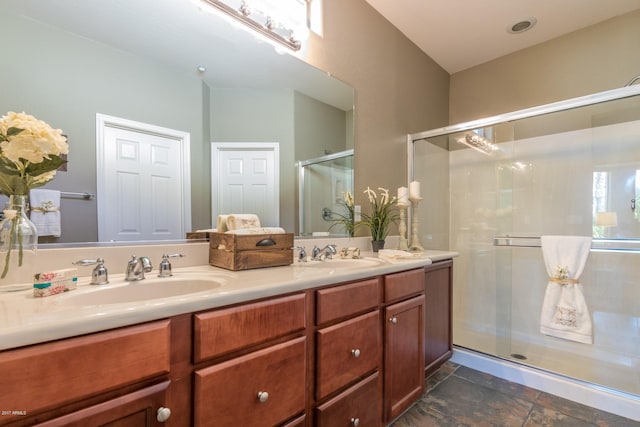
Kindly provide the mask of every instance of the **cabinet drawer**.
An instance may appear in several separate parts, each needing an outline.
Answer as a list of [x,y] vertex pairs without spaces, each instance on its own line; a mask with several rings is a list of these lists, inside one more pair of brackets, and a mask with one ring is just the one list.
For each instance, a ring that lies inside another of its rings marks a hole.
[[[305,359],[305,338],[302,337],[239,357],[195,372],[194,391],[195,426],[228,426],[235,425],[239,426],[278,425],[305,410],[305,374],[306,368]],[[265,402],[261,402],[258,395],[261,391],[269,394]]]
[[379,426],[381,418],[380,411],[380,386],[379,375],[377,372],[320,406],[316,409],[317,421],[317,427],[350,426],[356,425],[365,426]]
[[[156,322],[16,349],[0,352],[0,377],[3,385],[0,389],[0,401],[3,408],[26,410],[28,414],[33,414],[109,390],[169,372],[170,366],[170,320]],[[8,421],[14,416],[4,416],[1,421]]]
[[381,347],[379,311],[375,311],[317,331],[317,381],[316,390],[317,398],[321,399],[354,381],[379,367]]
[[424,292],[425,282],[425,272],[423,268],[413,270],[392,274],[386,275],[384,281],[384,298],[385,302],[394,301]]
[[318,290],[316,294],[317,298],[317,304],[316,323],[319,325],[335,320],[357,314],[376,307],[379,302],[379,279],[376,278],[331,288]]
[[291,296],[250,304],[198,314],[194,315],[194,359],[195,363],[217,356],[270,340],[305,328],[305,294],[300,294]]

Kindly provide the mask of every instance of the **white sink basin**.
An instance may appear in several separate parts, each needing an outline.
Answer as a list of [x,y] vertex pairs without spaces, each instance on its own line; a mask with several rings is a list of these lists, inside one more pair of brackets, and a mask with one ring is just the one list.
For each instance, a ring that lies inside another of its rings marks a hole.
[[159,299],[163,298],[185,296],[197,293],[210,291],[223,285],[223,281],[213,279],[191,278],[178,278],[174,277],[167,278],[156,278],[117,284],[91,286],[87,291],[87,286],[60,296],[58,303],[66,305],[102,305],[146,301]]
[[295,263],[294,266],[306,269],[319,269],[323,270],[330,269],[328,270],[341,269],[354,269],[369,268],[379,266],[385,264],[385,262],[376,258],[369,258],[347,259],[336,258],[324,261],[314,261]]

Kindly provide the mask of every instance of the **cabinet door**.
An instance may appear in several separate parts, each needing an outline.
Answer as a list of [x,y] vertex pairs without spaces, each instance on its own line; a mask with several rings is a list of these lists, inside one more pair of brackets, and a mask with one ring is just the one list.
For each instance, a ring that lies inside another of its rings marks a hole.
[[389,422],[400,414],[422,395],[424,388],[424,362],[423,358],[424,316],[424,296],[417,297],[390,306],[385,309],[386,320],[385,333],[384,397],[385,419]]
[[[165,376],[170,371],[170,333],[171,323],[168,319],[149,323],[66,339],[0,352],[0,377],[2,381],[0,388],[0,404],[3,408],[27,410],[27,416],[33,416],[77,401],[154,377]],[[11,415],[0,417],[0,424],[20,419],[20,415]]]
[[306,400],[305,395],[305,375],[306,369],[305,338],[302,337],[196,371],[194,383],[194,417],[196,426],[271,426],[278,425],[300,413],[304,412]]
[[82,427],[87,426],[113,426],[124,427],[157,426],[163,425],[158,419],[158,411],[166,406],[167,394],[170,382],[167,381],[90,407],[37,425],[41,427],[70,426]]
[[425,373],[430,374],[452,356],[452,284],[452,261],[441,262],[425,268],[425,297],[426,301],[425,312],[425,345],[424,349],[425,359]]

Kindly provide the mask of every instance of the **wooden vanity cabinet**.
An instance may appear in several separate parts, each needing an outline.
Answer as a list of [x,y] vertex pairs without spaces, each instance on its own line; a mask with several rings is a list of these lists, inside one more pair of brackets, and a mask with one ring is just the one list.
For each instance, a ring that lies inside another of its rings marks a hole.
[[424,317],[425,307],[424,286],[424,269],[415,269],[409,271],[392,274],[385,276],[385,290],[384,327],[384,414],[385,422],[389,423],[413,404],[424,393]]
[[381,388],[382,346],[380,310],[381,296],[381,278],[373,278],[322,289],[316,291],[315,374],[315,426],[322,427],[353,426],[357,425],[379,426],[382,420],[381,403]]
[[425,376],[433,372],[452,356],[452,280],[453,260],[447,260],[434,263],[425,268],[425,314],[424,321],[425,329],[424,352]]
[[[68,426],[141,426],[223,426],[232,425],[297,427],[380,426],[390,422],[410,406],[423,392],[425,370],[433,370],[451,356],[451,260],[421,268],[195,313],[188,313],[157,321],[0,352],[0,401],[1,407],[0,426]],[[172,414],[166,422],[158,420],[161,408],[169,408]]]
[[303,425],[305,421],[307,372],[306,303],[306,294],[297,294],[194,314],[194,362],[197,368],[193,375],[193,406],[195,426],[250,426]]

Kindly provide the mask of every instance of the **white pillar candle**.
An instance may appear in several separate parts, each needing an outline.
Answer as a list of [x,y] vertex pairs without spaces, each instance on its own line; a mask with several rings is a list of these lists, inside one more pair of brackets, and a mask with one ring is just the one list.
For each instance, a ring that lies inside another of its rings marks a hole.
[[409,185],[409,197],[412,199],[419,199],[420,197],[420,183],[417,181],[411,181]]
[[399,204],[406,205],[408,204],[408,188],[406,187],[399,187],[397,190],[397,200]]

